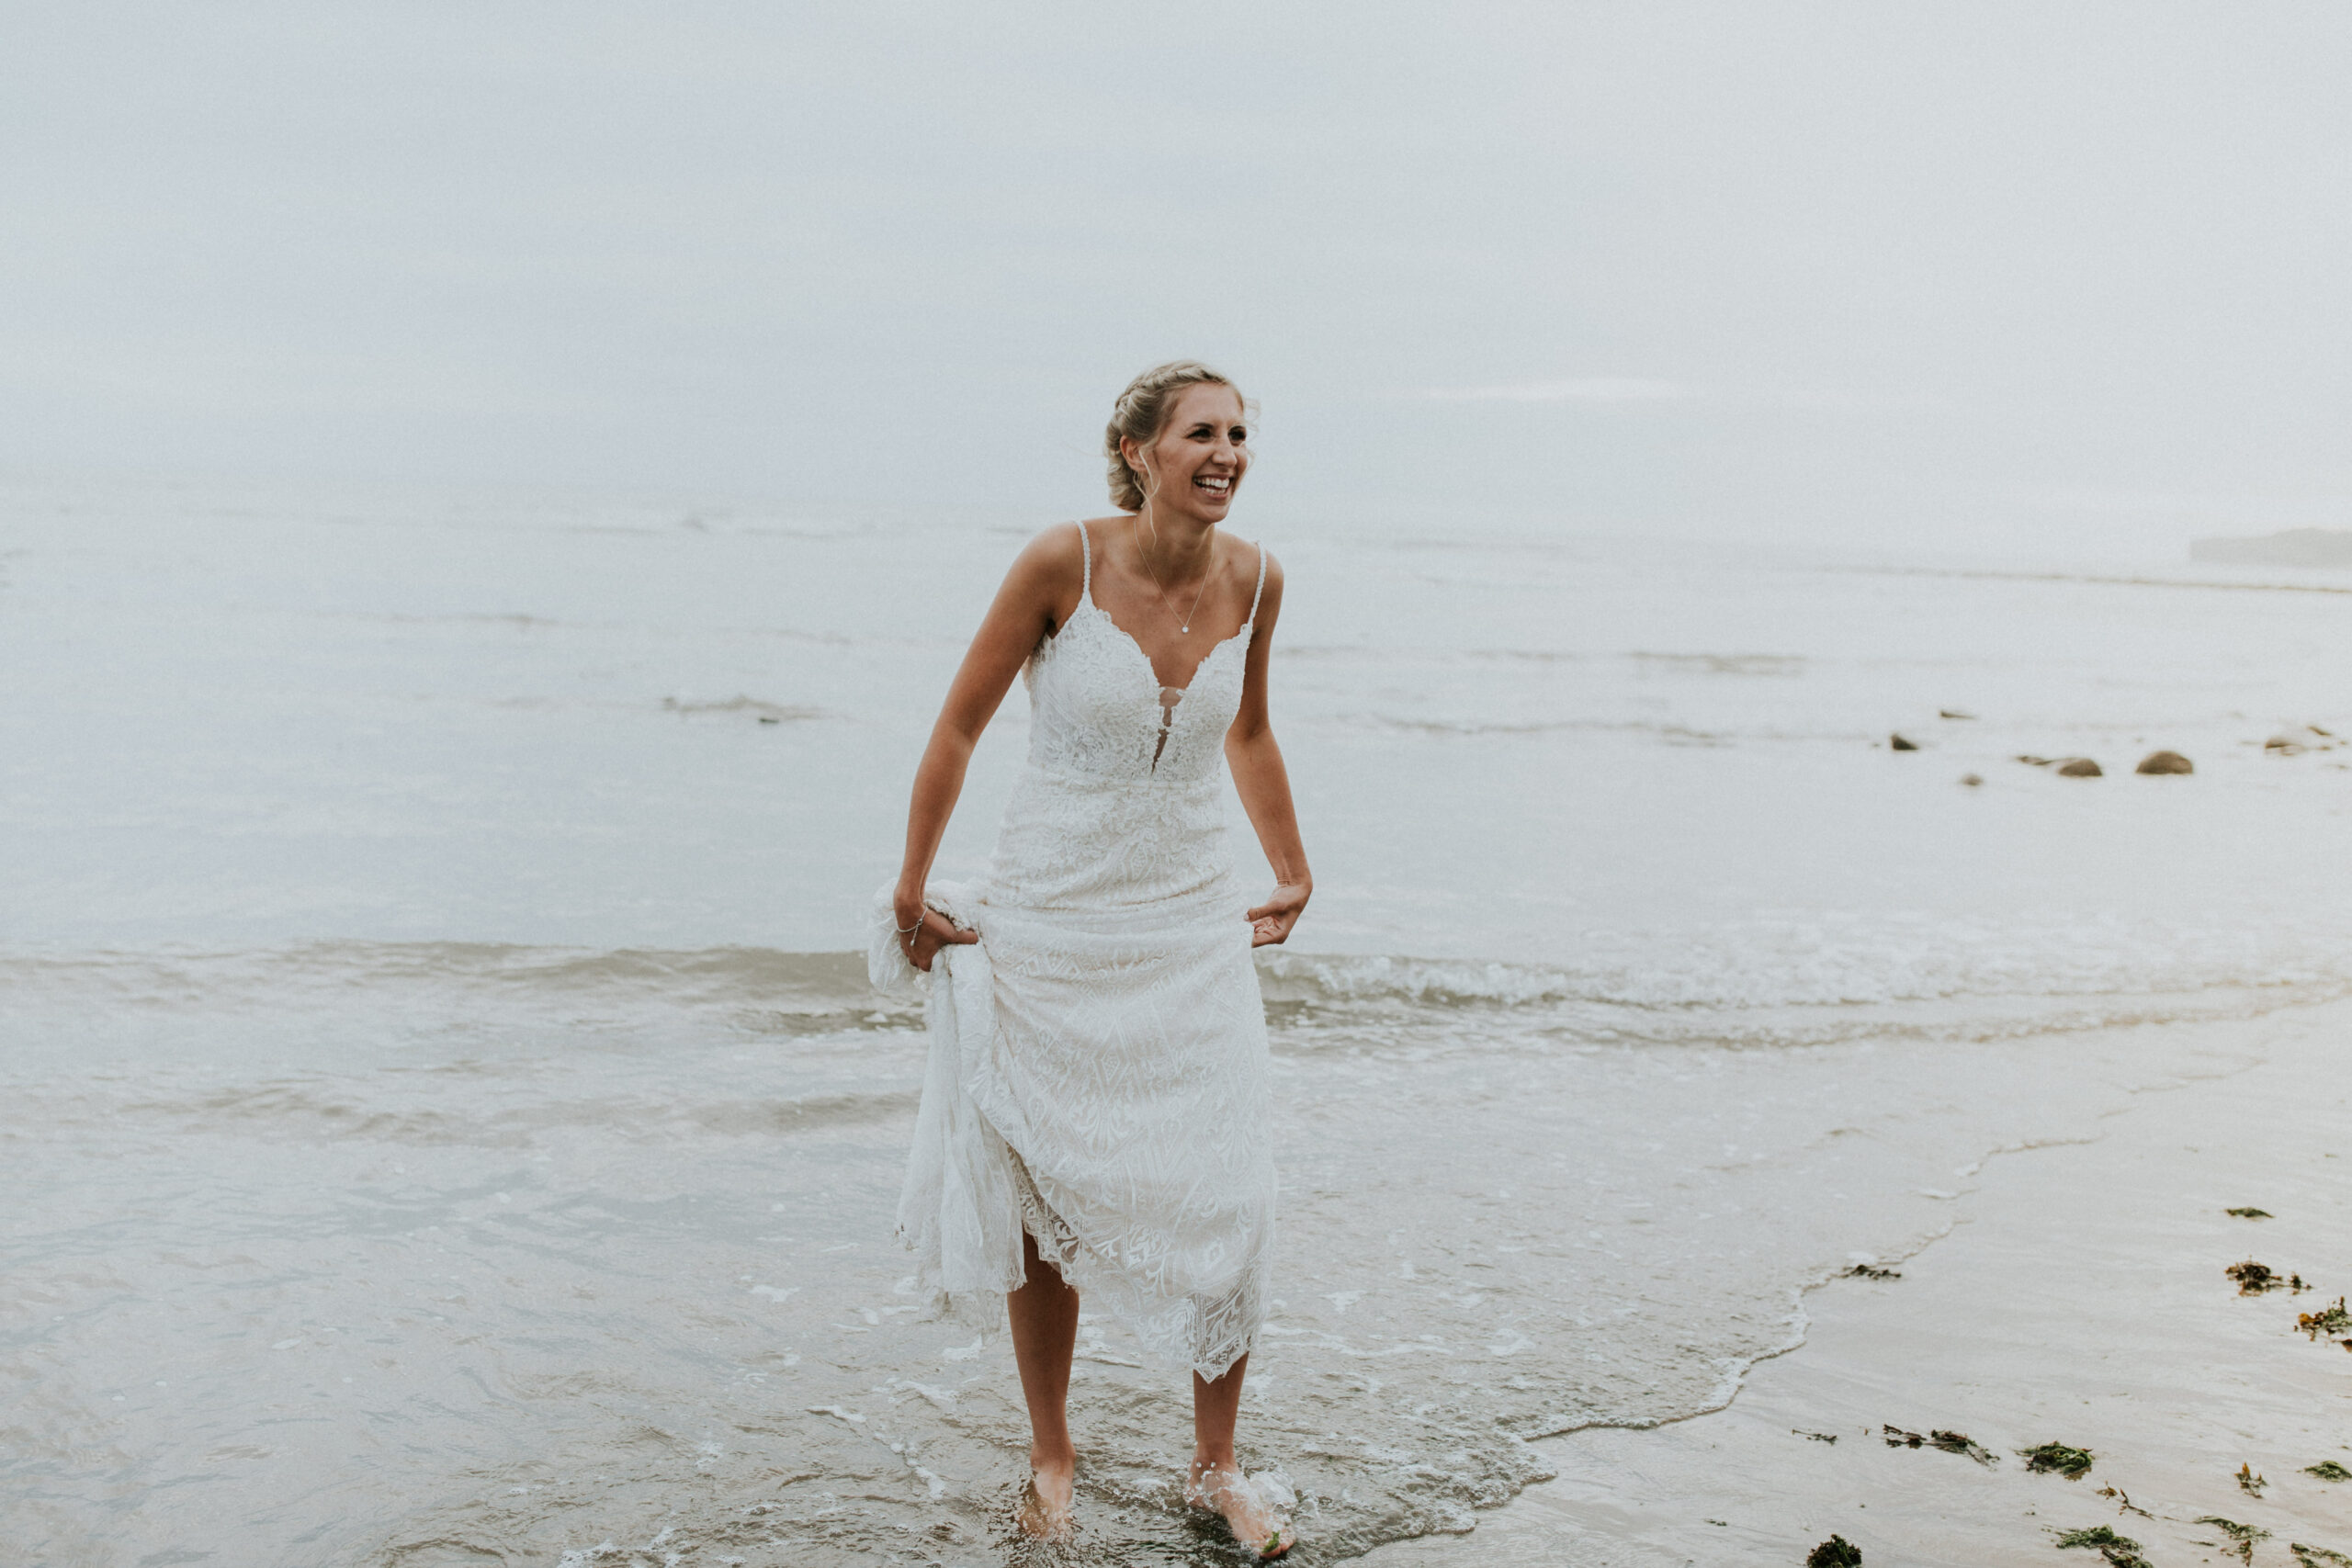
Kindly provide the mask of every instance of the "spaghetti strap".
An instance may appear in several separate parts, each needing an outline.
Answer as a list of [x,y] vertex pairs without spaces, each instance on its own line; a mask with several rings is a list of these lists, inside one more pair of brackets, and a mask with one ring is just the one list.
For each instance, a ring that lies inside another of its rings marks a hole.
[[1258,546],[1258,565],[1257,584],[1248,619],[1244,624],[1253,626],[1262,595],[1266,571],[1266,556],[1261,541]]
[[1091,541],[1087,533],[1085,521],[1077,519],[1076,525],[1081,539],[1082,570],[1082,602],[1091,600]]

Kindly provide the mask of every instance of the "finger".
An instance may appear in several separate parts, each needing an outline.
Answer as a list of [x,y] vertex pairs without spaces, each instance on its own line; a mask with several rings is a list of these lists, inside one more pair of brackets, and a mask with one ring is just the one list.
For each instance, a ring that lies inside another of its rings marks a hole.
[[940,945],[970,943],[979,940],[978,933],[957,925],[946,916],[934,909],[928,909],[925,915],[922,932],[933,938]]

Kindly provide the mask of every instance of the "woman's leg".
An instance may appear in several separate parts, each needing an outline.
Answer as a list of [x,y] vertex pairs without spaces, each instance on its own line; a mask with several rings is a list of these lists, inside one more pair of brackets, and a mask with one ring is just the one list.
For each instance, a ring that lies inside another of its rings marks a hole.
[[1079,1293],[1066,1283],[1056,1268],[1041,1258],[1034,1237],[1024,1234],[1024,1284],[1007,1297],[1012,1338],[1034,1433],[1031,1455],[1035,1497],[1046,1512],[1025,1507],[1021,1526],[1031,1534],[1053,1534],[1067,1527],[1067,1515],[1074,1496],[1075,1453],[1068,1427],[1067,1403],[1080,1307]]
[[1247,1365],[1246,1354],[1214,1382],[1193,1375],[1196,1448],[1185,1490],[1188,1501],[1216,1509],[1226,1518],[1237,1540],[1267,1556],[1287,1551],[1292,1539],[1288,1522],[1246,1479],[1234,1451],[1234,1433]]

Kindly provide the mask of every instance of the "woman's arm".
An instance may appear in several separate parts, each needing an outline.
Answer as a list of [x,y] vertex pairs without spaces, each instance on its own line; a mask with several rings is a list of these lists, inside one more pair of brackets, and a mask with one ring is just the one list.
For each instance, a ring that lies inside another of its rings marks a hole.
[[1280,564],[1269,558],[1264,593],[1247,655],[1244,690],[1239,709],[1226,739],[1226,754],[1238,793],[1278,884],[1269,900],[1247,912],[1252,925],[1252,946],[1280,943],[1286,940],[1311,895],[1312,885],[1283,761],[1271,725],[1267,692],[1272,637],[1282,602],[1283,581]]
[[977,933],[959,931],[943,916],[926,910],[923,901],[929,873],[962,786],[973,749],[1021,668],[1039,643],[1074,608],[1083,571],[1076,525],[1062,525],[1047,530],[1031,542],[1012,564],[956,674],[916,773],[909,816],[904,861],[893,900],[899,927],[922,923],[911,938],[900,937],[915,967],[927,971],[940,945],[978,941]]

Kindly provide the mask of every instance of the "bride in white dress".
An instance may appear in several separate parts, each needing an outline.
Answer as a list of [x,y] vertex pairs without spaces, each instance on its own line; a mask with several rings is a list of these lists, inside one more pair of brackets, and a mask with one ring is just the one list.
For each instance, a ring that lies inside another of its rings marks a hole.
[[[1264,1313],[1273,1239],[1275,1177],[1268,1134],[1267,1037],[1250,948],[1286,940],[1312,890],[1284,768],[1267,715],[1269,652],[1283,578],[1262,550],[1220,532],[1250,463],[1246,402],[1225,377],[1190,361],[1138,376],[1118,400],[1104,440],[1117,515],[1047,529],[1013,563],[956,674],[916,775],[902,872],[877,914],[876,979],[891,983],[931,970],[931,1057],[899,1224],[929,1288],[957,1299],[1003,1294],[1033,1429],[1032,1472],[1017,1517],[1028,1536],[1061,1540],[1071,1532],[1076,1461],[1065,1409],[1081,1293],[1108,1307],[1134,1330],[1147,1353],[1193,1373],[1196,1446],[1184,1494],[1268,1559],[1288,1551],[1294,1532],[1238,1465],[1233,1433],[1248,1357]],[[974,888],[928,879],[977,739],[1019,672],[1034,710],[1027,763],[1007,809],[989,877]],[[1236,876],[1225,826],[1226,764],[1278,883],[1254,908]]]

